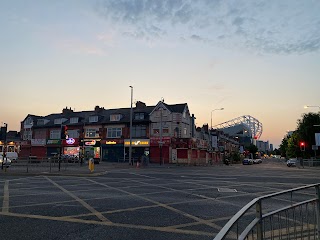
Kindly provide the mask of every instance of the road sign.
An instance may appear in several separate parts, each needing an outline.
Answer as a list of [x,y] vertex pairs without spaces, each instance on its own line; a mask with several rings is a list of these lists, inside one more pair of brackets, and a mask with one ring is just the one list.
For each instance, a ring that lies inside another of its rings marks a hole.
[[320,146],[320,133],[315,133],[315,141],[317,146]]
[[318,146],[316,145],[312,145],[312,150],[318,150]]

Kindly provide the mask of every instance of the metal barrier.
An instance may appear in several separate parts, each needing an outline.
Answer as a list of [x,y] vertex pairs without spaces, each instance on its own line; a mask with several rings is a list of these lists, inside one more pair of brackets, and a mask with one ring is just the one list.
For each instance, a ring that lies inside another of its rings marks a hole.
[[[320,210],[320,183],[318,183],[275,193],[256,198],[245,206],[229,220],[226,224],[216,236],[213,240],[230,239],[246,239],[250,240],[275,239],[320,239],[320,220],[319,216]],[[275,209],[274,205],[281,206]]]
[[10,166],[7,171],[14,172],[19,172],[24,173],[22,172],[30,173],[35,172],[33,173],[44,172],[56,172],[65,171],[69,169],[81,168],[81,166],[87,166],[86,162],[81,163],[81,160],[77,159],[78,160],[72,159],[63,159],[47,158],[43,158],[39,159],[30,157],[32,158],[26,159],[19,159],[15,161],[12,161]]

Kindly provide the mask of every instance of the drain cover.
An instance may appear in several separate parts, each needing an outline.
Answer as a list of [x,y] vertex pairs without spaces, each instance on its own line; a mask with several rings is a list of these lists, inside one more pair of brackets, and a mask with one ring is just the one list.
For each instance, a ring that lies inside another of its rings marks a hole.
[[218,192],[237,192],[237,190],[236,189],[222,188],[218,188]]

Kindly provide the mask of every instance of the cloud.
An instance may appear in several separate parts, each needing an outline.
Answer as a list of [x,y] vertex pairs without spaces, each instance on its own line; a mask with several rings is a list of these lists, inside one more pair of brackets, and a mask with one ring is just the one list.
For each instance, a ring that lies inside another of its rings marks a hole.
[[57,48],[70,52],[74,54],[79,54],[92,55],[103,56],[106,54],[104,50],[92,44],[89,44],[79,40],[75,39],[65,39],[59,40],[57,38],[55,44]]
[[126,0],[98,0],[95,8],[97,13],[108,21],[117,25],[122,32],[127,36],[152,40],[164,39],[189,40],[203,42],[207,44],[229,47],[239,47],[256,51],[262,53],[293,54],[301,54],[309,52],[319,51],[320,47],[319,41],[320,37],[320,1],[306,0],[302,1],[298,0],[259,0],[255,1],[239,0],[224,1],[220,0]]

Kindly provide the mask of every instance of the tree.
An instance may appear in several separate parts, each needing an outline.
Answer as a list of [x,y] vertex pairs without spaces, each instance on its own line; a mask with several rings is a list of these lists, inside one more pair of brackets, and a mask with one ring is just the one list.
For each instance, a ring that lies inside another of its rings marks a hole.
[[287,136],[283,138],[281,143],[279,147],[280,155],[284,157],[286,157],[288,145],[288,139],[291,137]]
[[298,140],[297,144],[302,141],[305,142],[305,155],[302,157],[309,157],[313,155],[312,145],[315,145],[315,133],[319,131],[319,127],[313,126],[315,125],[319,125],[320,123],[320,114],[318,113],[308,113],[302,115],[302,119],[297,120],[297,128]]
[[247,149],[251,154],[252,152],[253,157],[255,157],[255,154],[258,150],[257,146],[253,145],[255,144],[250,144],[248,148]]
[[[315,133],[320,131],[318,127],[314,125],[320,125],[320,113],[307,113],[302,115],[302,119],[297,119],[297,128],[291,136],[286,136],[282,141],[279,148],[282,156],[291,157],[301,157],[308,158],[313,155],[312,145],[315,145]],[[300,142],[305,142],[305,151],[302,152],[300,149]]]
[[286,155],[284,155],[288,158],[293,158],[302,156],[299,146],[299,136],[297,132],[296,131],[288,138],[287,143]]

